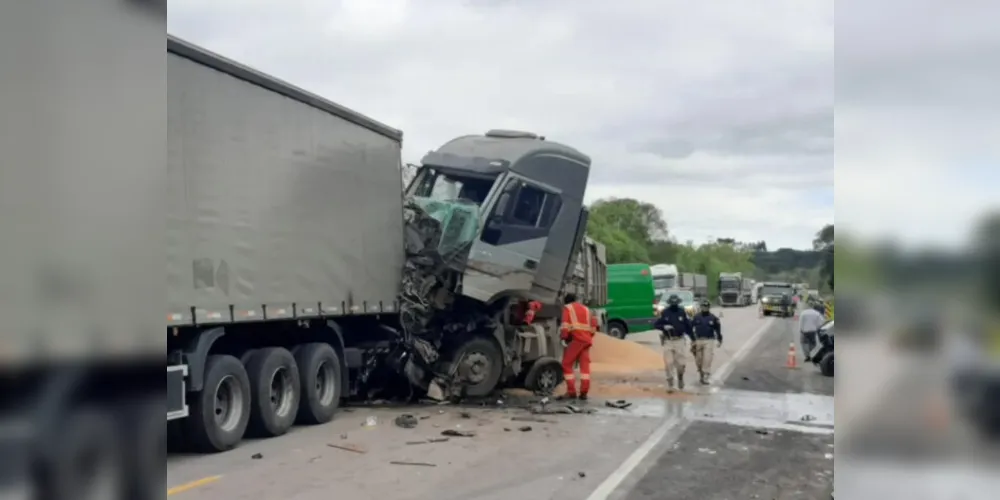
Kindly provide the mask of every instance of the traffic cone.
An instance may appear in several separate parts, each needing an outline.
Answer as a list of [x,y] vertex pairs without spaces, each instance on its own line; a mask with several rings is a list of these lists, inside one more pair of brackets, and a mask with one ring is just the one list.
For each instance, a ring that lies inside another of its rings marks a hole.
[[790,343],[786,365],[786,367],[791,369],[793,368],[797,368],[797,364],[796,351],[794,343]]

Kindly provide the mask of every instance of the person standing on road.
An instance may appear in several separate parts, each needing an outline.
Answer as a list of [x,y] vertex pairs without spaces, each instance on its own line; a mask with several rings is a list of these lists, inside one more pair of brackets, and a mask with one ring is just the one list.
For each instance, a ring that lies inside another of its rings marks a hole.
[[811,362],[811,354],[816,345],[818,332],[820,328],[825,322],[823,306],[817,305],[803,311],[799,317],[800,344],[803,352],[805,362]]
[[691,321],[693,335],[692,352],[694,356],[696,366],[699,372],[701,385],[709,385],[715,348],[722,345],[721,323],[718,317],[710,312],[710,300],[705,299],[701,301],[699,313]]
[[563,311],[560,329],[560,335],[565,347],[562,360],[562,366],[567,389],[566,398],[577,398],[575,379],[574,364],[579,363],[581,381],[580,385],[579,400],[587,400],[590,384],[590,349],[593,343],[593,338],[598,328],[597,319],[585,305],[577,301],[576,294],[566,293],[564,300],[565,305]]
[[654,328],[661,331],[660,337],[663,350],[663,356],[668,388],[668,392],[674,392],[674,373],[676,370],[677,389],[684,390],[684,375],[687,349],[684,339],[685,335],[693,341],[691,323],[690,319],[680,305],[680,298],[675,294],[671,294],[667,301],[668,307],[663,310],[660,317],[654,322]]

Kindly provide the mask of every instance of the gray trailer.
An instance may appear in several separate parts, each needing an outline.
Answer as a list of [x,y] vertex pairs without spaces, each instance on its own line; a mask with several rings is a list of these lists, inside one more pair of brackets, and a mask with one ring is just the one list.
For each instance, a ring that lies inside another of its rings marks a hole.
[[[537,391],[551,391],[560,382],[559,303],[574,272],[573,257],[585,243],[586,212],[582,205],[591,160],[577,150],[526,132],[496,130],[454,139],[426,155],[409,185],[401,192],[401,131],[172,37],[168,42],[169,175],[168,274],[168,430],[180,442],[202,451],[222,451],[236,446],[245,434],[268,437],[284,434],[296,422],[312,424],[330,421],[343,397],[372,397],[405,383],[408,393],[439,399],[487,395],[502,384],[520,382]],[[526,304],[533,299],[546,305],[530,325],[522,319]],[[583,268],[601,267],[585,256]],[[595,291],[593,276],[585,279],[585,287]]]
[[702,274],[694,274],[692,279],[693,283],[692,287],[694,295],[698,299],[704,298],[708,296],[708,285],[707,276]]
[[584,240],[579,247],[574,261],[573,272],[566,284],[566,291],[571,292],[578,296],[582,302],[592,309],[601,319],[601,330],[606,331],[606,314],[604,309],[607,301],[607,269],[606,246],[586,236]]

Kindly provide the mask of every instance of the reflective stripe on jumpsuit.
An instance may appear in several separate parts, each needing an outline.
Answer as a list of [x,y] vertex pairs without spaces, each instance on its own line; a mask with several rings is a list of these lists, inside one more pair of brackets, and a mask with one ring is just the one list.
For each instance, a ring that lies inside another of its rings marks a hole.
[[575,397],[577,393],[575,381],[574,364],[579,363],[581,380],[580,389],[580,395],[588,394],[590,387],[590,348],[593,342],[593,337],[597,329],[596,319],[584,305],[577,303],[571,303],[564,306],[563,323],[560,330],[562,340],[569,341],[569,345],[564,350],[562,362],[563,372],[567,388],[567,396]]

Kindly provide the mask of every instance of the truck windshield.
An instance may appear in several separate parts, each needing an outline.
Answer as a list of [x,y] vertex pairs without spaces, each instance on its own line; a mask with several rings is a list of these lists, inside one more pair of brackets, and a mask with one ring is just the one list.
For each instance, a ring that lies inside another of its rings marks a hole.
[[415,181],[411,194],[415,196],[442,201],[462,200],[472,202],[477,205],[481,205],[492,187],[493,179],[484,179],[476,177],[458,175],[450,173],[439,172],[430,168],[425,168]]
[[764,296],[769,296],[776,295],[787,294],[791,297],[793,291],[791,286],[763,286],[759,295]]
[[735,280],[728,279],[724,279],[720,281],[720,289],[739,289],[739,282]]
[[653,276],[653,285],[655,290],[665,290],[673,288],[676,286],[676,277],[671,275],[664,276]]

